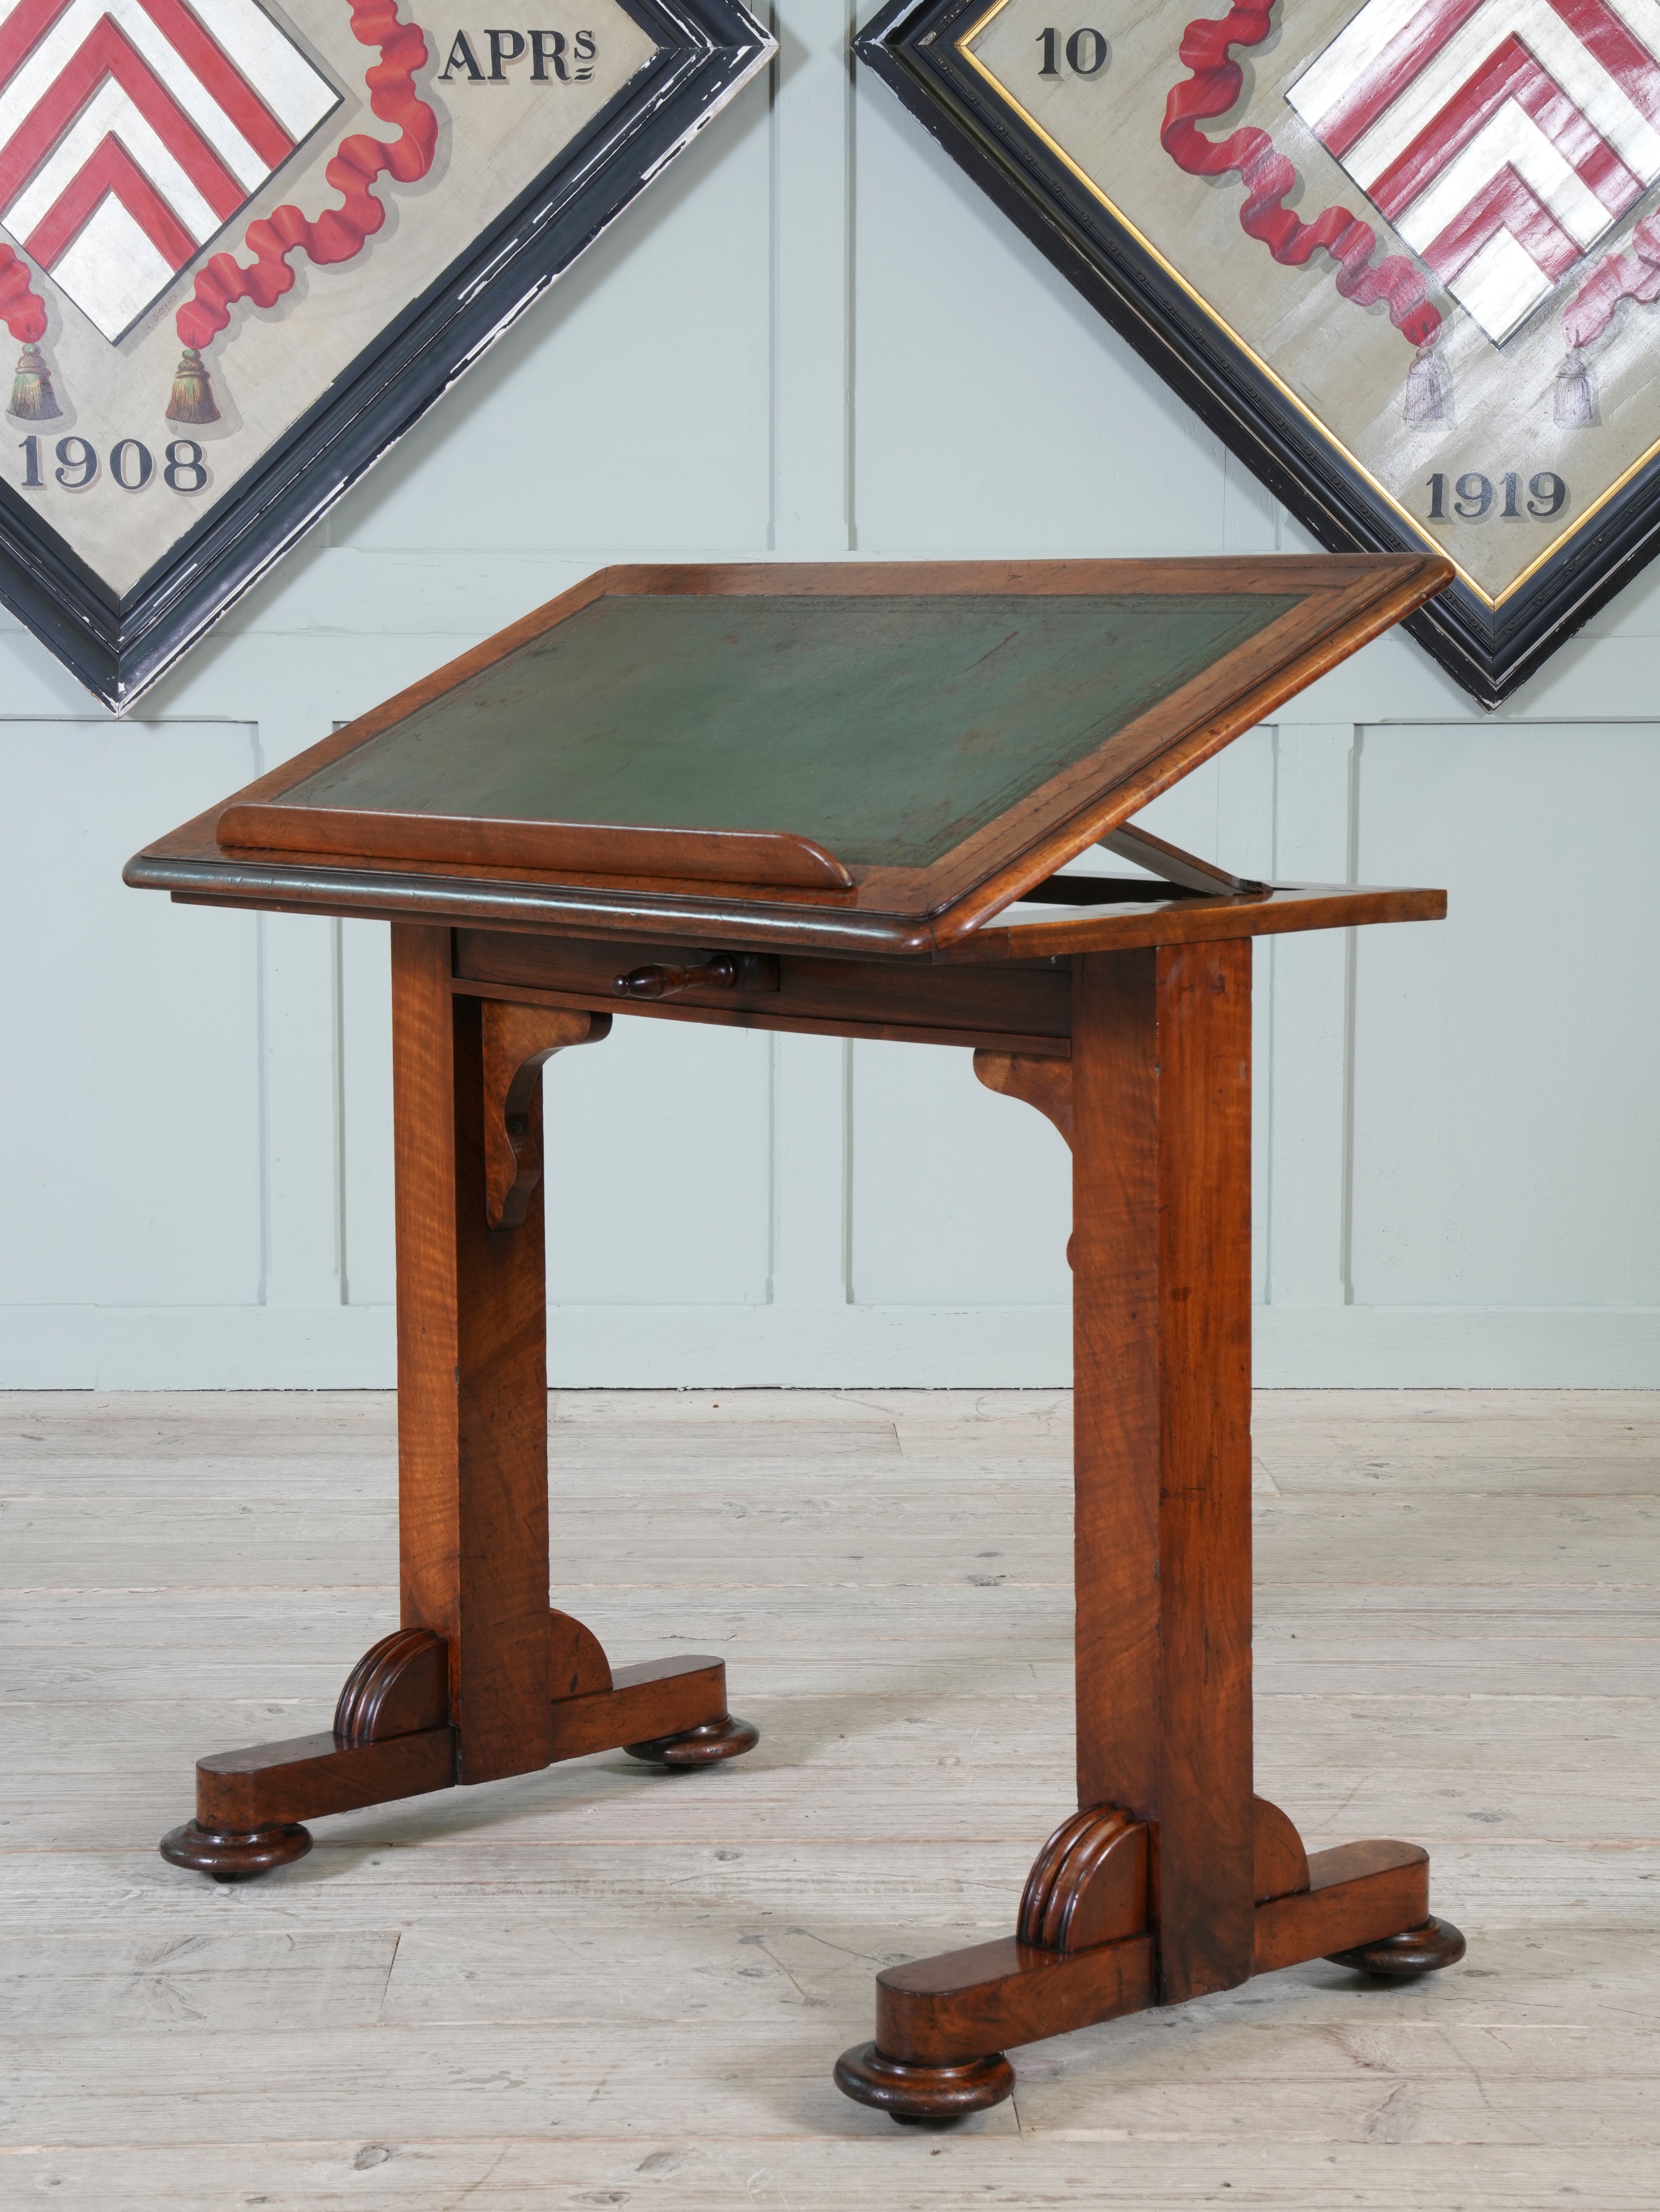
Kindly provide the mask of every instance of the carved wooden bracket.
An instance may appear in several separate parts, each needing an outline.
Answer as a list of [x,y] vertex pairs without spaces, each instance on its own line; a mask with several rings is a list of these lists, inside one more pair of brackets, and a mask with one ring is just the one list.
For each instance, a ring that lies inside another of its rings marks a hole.
[[[1027,1103],[1048,1118],[1071,1147],[1073,1120],[1072,1068],[1070,1061],[1040,1056],[1004,1053],[977,1048],[972,1060],[977,1079],[994,1091]],[[1068,1265],[1072,1265],[1073,1243],[1069,1237],[1066,1253]]]
[[1022,1898],[1017,1931],[1019,1942],[1067,1954],[1140,1934],[1148,1924],[1148,1854],[1146,1826],[1116,1807],[1103,1806],[1080,1810],[1052,1834],[1034,1863]]
[[567,1011],[488,1000],[482,1007],[487,1225],[495,1230],[520,1226],[543,1171],[539,1080],[542,1066],[558,1051],[605,1038],[611,1026],[610,1014]]
[[356,1663],[342,1690],[335,1713],[334,1735],[339,1746],[353,1747],[441,1727],[448,1721],[448,1648],[446,1639],[427,1628],[398,1629],[379,1641]]
[[581,1621],[555,1608],[550,1613],[550,1692],[553,1700],[612,1691],[615,1685],[608,1658],[596,1635]]
[[1306,1893],[1310,1887],[1310,1869],[1306,1850],[1297,1828],[1286,1814],[1270,1802],[1254,1796],[1254,1893],[1256,1904]]
[[974,1072],[980,1081],[992,1091],[1025,1102],[1048,1117],[1070,1146],[1072,1137],[1072,1072],[1070,1060],[977,1048],[974,1054]]

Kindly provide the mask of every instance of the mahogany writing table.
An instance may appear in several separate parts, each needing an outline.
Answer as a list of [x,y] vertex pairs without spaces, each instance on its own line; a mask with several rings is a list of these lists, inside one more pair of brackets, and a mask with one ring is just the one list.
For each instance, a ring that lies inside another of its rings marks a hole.
[[[614,1746],[671,1767],[727,1759],[758,1739],[728,1712],[723,1662],[702,1656],[615,1668],[589,1630],[550,1605],[541,1070],[560,1051],[603,1040],[615,1013],[963,1047],[981,1080],[1046,1114],[1072,1147],[1073,1184],[1077,1803],[1036,1859],[1012,1936],[879,1974],[875,2041],[842,2055],[839,2086],[897,2118],[948,2119],[1009,2094],[1008,2047],[1323,1955],[1396,1976],[1451,1964],[1463,1939],[1429,1913],[1426,1854],[1387,1840],[1307,1855],[1292,1820],[1252,1792],[1250,1537],[1250,992],[1256,936],[1440,916],[1441,891],[1249,884],[1128,825],[1136,811],[1345,654],[1420,606],[1452,573],[1435,558],[1276,557],[1183,561],[610,568],[137,856],[126,878],[187,901],[388,919],[392,939],[402,1620],[352,1670],[329,1730],[202,1759],[194,1820],[163,1840],[164,1856],[224,1880],[249,1878],[309,1850],[305,1818],[514,1774]],[[1098,844],[1153,877],[1055,872]]]

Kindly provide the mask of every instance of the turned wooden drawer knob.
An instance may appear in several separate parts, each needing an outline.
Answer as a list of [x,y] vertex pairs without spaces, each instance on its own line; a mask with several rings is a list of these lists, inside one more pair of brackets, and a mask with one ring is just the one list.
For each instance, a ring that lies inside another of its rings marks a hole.
[[615,977],[614,988],[618,994],[636,1000],[654,1000],[673,996],[696,988],[733,989],[738,982],[738,963],[733,956],[717,952],[696,967],[666,964],[646,964]]

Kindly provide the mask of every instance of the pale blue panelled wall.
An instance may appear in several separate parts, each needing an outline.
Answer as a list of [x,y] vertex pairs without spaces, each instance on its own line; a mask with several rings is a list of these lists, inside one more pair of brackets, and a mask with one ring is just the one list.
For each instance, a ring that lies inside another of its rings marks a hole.
[[[0,1382],[41,1387],[380,1384],[392,1378],[386,937],[374,926],[181,908],[119,884],[128,852],[607,561],[632,558],[1203,553],[1306,544],[1216,443],[977,196],[882,88],[852,77],[841,0],[787,0],[777,15],[782,59],[256,596],[125,725],[110,720],[22,634],[0,635],[8,946],[0,1130]],[[1501,714],[1484,717],[1407,641],[1385,640],[1304,696],[1149,813],[1169,835],[1251,873],[1447,884],[1447,924],[1281,942],[1258,952],[1258,1376],[1268,1383],[1660,1384],[1655,817],[1660,811],[1660,580],[1637,585]],[[550,1085],[550,1367],[565,1383],[1055,1383],[1067,1367],[1067,1155],[1046,1122],[976,1085],[963,1053],[723,1033],[638,1020],[556,1063]]]

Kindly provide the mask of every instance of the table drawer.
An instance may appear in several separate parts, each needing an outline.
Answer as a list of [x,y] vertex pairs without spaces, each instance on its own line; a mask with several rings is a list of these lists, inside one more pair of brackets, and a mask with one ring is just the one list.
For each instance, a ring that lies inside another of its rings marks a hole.
[[733,952],[739,971],[736,988],[702,985],[661,1000],[640,1001],[618,994],[616,979],[631,970],[654,965],[695,968],[724,948],[716,942],[672,944],[661,940],[579,939],[462,929],[454,933],[456,988],[483,996],[498,987],[504,994],[663,1018],[755,1027],[959,1044],[1065,1055],[1069,1051],[1071,987],[1069,962],[1059,958],[1028,963],[950,967],[907,961],[847,961],[787,953],[776,956]]

